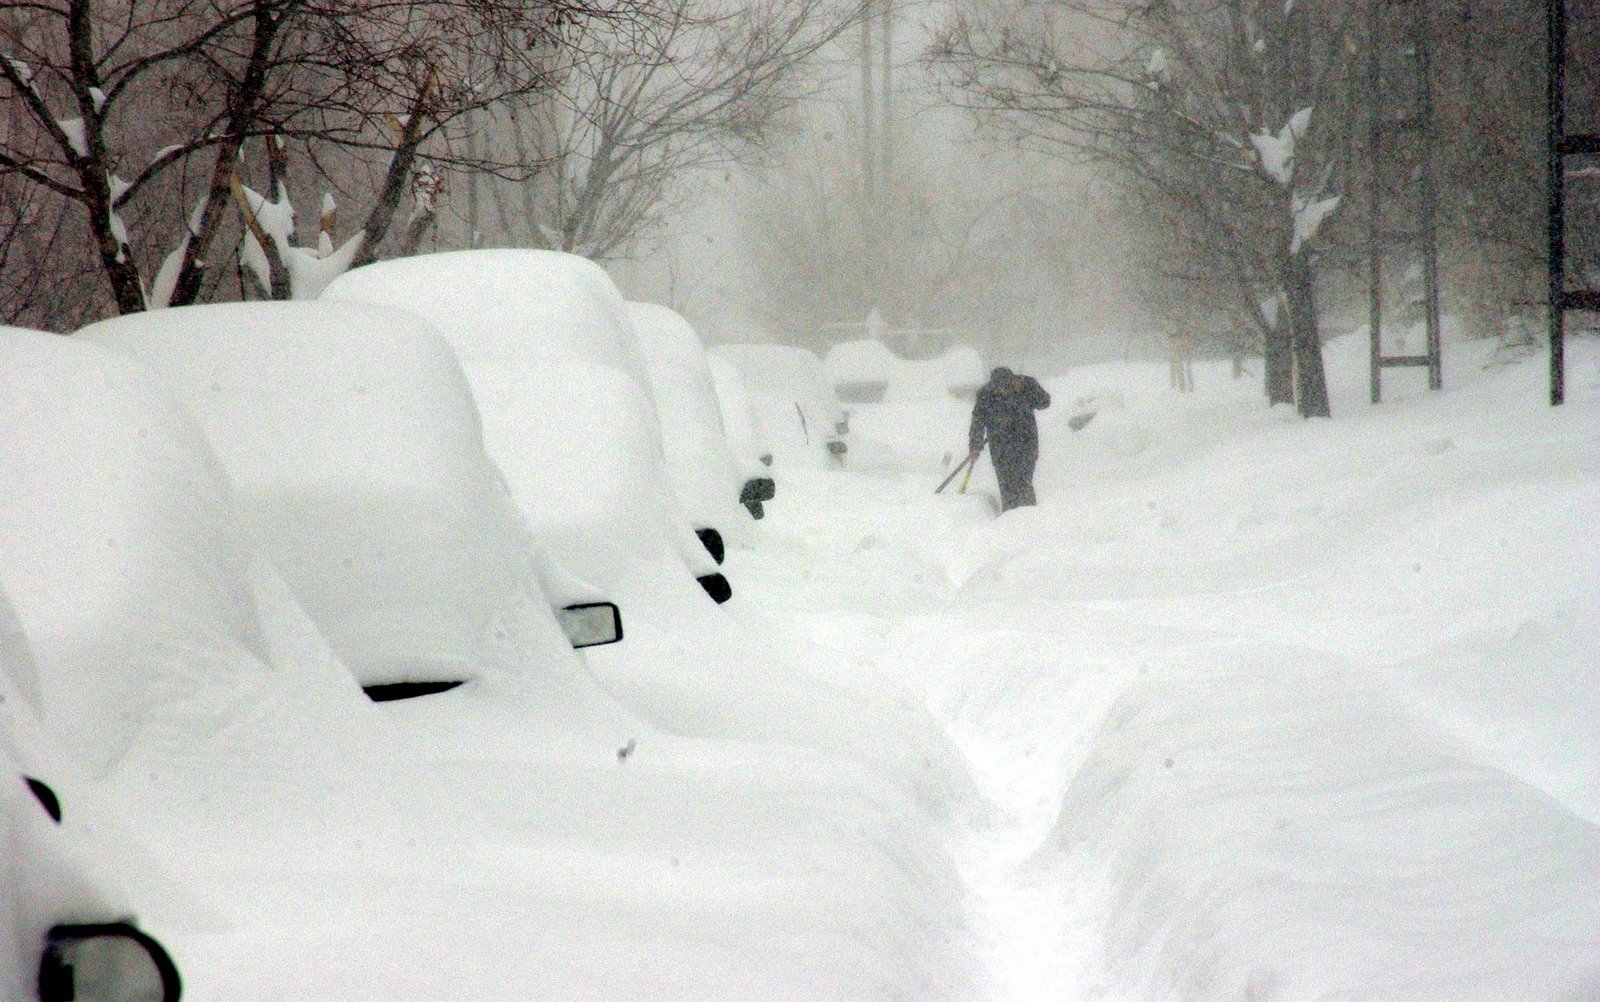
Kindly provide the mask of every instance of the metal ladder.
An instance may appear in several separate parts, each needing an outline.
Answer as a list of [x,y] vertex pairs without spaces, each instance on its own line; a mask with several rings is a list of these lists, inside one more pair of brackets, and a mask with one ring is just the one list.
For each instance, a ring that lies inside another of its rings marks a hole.
[[[1428,367],[1430,390],[1442,389],[1439,271],[1436,230],[1437,186],[1434,174],[1434,123],[1426,0],[1370,0],[1368,11],[1367,75],[1371,107],[1366,156],[1371,401],[1381,403],[1383,369],[1398,367]],[[1384,354],[1385,282],[1395,283],[1391,268],[1398,273],[1400,287],[1420,285],[1420,298],[1409,296],[1390,314],[1401,332],[1411,325],[1408,309],[1421,304],[1427,342],[1423,353]]]

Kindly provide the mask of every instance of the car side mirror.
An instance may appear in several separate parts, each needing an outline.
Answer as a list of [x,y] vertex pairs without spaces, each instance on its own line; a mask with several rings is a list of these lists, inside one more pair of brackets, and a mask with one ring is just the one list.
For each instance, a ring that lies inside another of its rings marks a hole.
[[611,644],[623,639],[622,619],[617,604],[609,602],[573,604],[556,611],[557,621],[575,649]]
[[25,783],[47,814],[56,824],[60,824],[62,820],[62,810],[59,798],[55,792],[47,783],[30,776],[23,776]]
[[109,923],[57,925],[49,930],[38,974],[39,999],[43,1002],[174,1002],[182,996],[179,972],[162,944],[127,921]]

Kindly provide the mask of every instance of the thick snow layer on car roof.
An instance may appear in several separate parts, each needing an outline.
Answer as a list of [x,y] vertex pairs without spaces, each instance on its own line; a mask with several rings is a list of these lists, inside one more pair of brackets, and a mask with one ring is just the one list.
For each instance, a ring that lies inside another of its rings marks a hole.
[[833,396],[818,356],[806,349],[794,346],[773,344],[728,344],[715,347],[712,351],[732,362],[744,376],[747,387],[752,393],[773,396],[785,396],[795,399],[827,399]]
[[648,376],[633,339],[623,297],[607,273],[597,263],[576,255],[551,250],[493,249],[428,254],[379,262],[346,272],[330,284],[320,297],[325,300],[349,300],[394,305],[433,321],[454,344],[468,370],[489,366],[525,370],[547,363],[592,363],[622,369],[648,388]]
[[434,322],[457,353],[483,416],[486,443],[538,538],[574,573],[613,594],[631,560],[653,560],[664,547],[709,566],[711,562],[683,522],[665,475],[659,422],[645,369],[621,295],[597,264],[559,252],[491,250],[440,254],[377,263],[344,275],[325,292],[325,299],[362,301],[400,307]]
[[362,304],[296,302],[211,305],[149,312],[106,320],[79,334],[148,363],[198,419],[231,478],[240,514],[336,650],[363,684],[519,674],[573,660],[538,585],[529,536],[483,446],[477,410],[454,354],[431,324],[405,312]]
[[69,753],[96,772],[111,769],[137,744],[150,748],[192,747],[212,741],[267,706],[284,700],[352,707],[365,701],[336,663],[303,656],[284,674],[270,672],[285,646],[301,643],[304,616],[267,593],[277,574],[256,555],[237,527],[224,476],[195,422],[145,367],[101,347],[73,339],[8,329],[0,332],[0,352],[7,377],[0,385],[0,470],[0,585],[10,595],[37,666],[43,719]]
[[660,418],[668,473],[683,508],[697,528],[716,527],[731,543],[748,537],[750,518],[737,504],[742,479],[730,448],[720,407],[702,342],[688,321],[670,308],[656,304],[629,302],[628,308],[648,369]]
[[817,467],[833,465],[826,443],[838,437],[835,426],[843,414],[817,356],[804,348],[760,343],[716,346],[711,352],[733,364],[742,377],[760,427],[760,431],[778,466]]
[[896,355],[879,340],[859,340],[833,345],[825,355],[824,367],[831,385],[836,389],[854,384],[880,382],[885,386],[881,402],[893,402],[954,397],[970,399],[974,390],[988,378],[977,350],[964,345],[953,346],[941,355],[926,359],[909,359]]
[[533,524],[535,532],[563,564],[611,593],[637,559],[655,559],[667,546],[671,529],[663,504],[669,492],[660,460],[660,442],[655,411],[643,388],[615,368],[589,364],[547,364],[535,369],[496,368],[481,362],[467,368],[483,412],[487,445],[508,479],[517,502]]
[[902,360],[880,341],[871,339],[864,339],[839,343],[831,346],[824,355],[824,368],[829,378],[836,385],[842,381],[875,380],[888,381],[894,377]]

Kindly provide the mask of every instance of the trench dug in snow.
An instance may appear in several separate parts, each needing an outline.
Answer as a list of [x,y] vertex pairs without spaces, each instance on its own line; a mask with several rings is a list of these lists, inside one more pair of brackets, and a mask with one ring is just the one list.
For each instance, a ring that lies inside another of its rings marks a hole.
[[[969,892],[968,911],[986,955],[987,995],[999,999],[1062,999],[1063,984],[1086,983],[1088,922],[1056,888],[1029,878],[1026,864],[1053,829],[1068,781],[1082,761],[1092,734],[1118,689],[1105,629],[1082,633],[1052,610],[1046,623],[1033,622],[1029,608],[966,602],[961,591],[963,536],[991,521],[989,503],[979,495],[932,498],[931,486],[915,476],[824,474],[786,483],[787,503],[766,523],[767,538],[755,554],[742,554],[743,568],[756,574],[758,599],[778,615],[798,616],[812,641],[919,698],[960,753],[982,798],[971,829],[958,834],[952,850]],[[1062,670],[1091,661],[1111,670],[1105,674]]]

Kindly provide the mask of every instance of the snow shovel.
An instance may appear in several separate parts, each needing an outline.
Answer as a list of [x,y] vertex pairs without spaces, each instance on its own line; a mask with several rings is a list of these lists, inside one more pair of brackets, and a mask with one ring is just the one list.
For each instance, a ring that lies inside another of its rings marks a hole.
[[965,459],[959,463],[936,489],[935,493],[939,495],[962,471],[964,467],[967,471],[967,480],[963,482],[961,491],[964,493],[971,476],[971,468],[975,463],[978,453],[969,453]]

